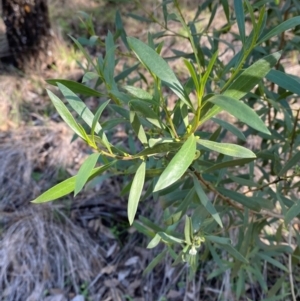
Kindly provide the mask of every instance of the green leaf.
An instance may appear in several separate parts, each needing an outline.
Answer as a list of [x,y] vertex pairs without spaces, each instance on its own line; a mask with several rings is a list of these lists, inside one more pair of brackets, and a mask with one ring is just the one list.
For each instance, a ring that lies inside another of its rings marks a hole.
[[144,271],[143,274],[143,276],[150,272],[150,271],[154,269],[154,267],[164,259],[167,253],[167,249],[165,250],[161,253],[158,254],[150,263]]
[[276,70],[269,70],[271,71],[267,74],[266,78],[270,81],[285,89],[294,93],[298,95],[300,95],[300,78],[296,78],[295,76],[287,74],[283,72]]
[[271,134],[266,126],[253,109],[248,106],[244,103],[234,98],[223,95],[216,95],[208,99],[208,101],[211,102],[220,107],[232,115],[253,128],[261,132],[266,134],[271,135]]
[[141,41],[132,37],[127,38],[129,44],[131,48],[135,53],[139,60],[154,74],[160,79],[181,99],[190,107],[192,106],[189,100],[185,94],[184,90],[181,84],[167,63],[162,57],[158,55],[156,51]]
[[135,174],[131,187],[129,195],[128,205],[127,210],[129,222],[130,225],[132,225],[138,206],[144,184],[146,171],[146,162],[142,161],[139,166]]
[[79,170],[76,178],[75,185],[74,196],[76,196],[82,189],[88,180],[92,171],[94,168],[97,162],[100,155],[100,153],[94,153],[88,157],[81,166]]
[[130,122],[134,131],[138,138],[141,142],[143,145],[147,145],[148,143],[146,135],[143,127],[141,123],[139,118],[135,112],[131,111],[130,112]]
[[143,156],[153,156],[157,154],[161,154],[169,152],[173,152],[177,151],[180,147],[181,145],[180,143],[172,142],[170,143],[166,143],[156,144],[152,147],[147,148],[134,156],[137,158]]
[[230,167],[239,166],[246,164],[256,159],[254,158],[248,158],[244,159],[237,159],[223,162],[219,163],[216,164],[210,167],[205,170],[204,169],[204,173],[208,173],[216,170],[220,170],[224,168]]
[[285,215],[284,220],[286,225],[288,225],[294,218],[300,214],[300,201],[299,201],[293,205],[287,212]]
[[[184,198],[180,203],[175,212],[170,215],[167,219],[164,220],[165,224],[169,226],[174,224],[178,222],[186,213],[190,204],[193,202],[195,193],[195,189],[193,188],[192,188],[187,192],[186,192],[183,194]],[[180,199],[179,193],[177,193],[178,197],[177,200]]]
[[[54,186],[48,190],[32,201],[30,202],[35,203],[43,203],[55,200],[69,194],[70,193],[75,190],[75,186],[77,175],[76,175]],[[100,167],[98,167],[92,170],[89,176],[88,180],[92,180],[95,176],[97,176],[105,171],[116,162],[114,161]]]
[[199,93],[200,89],[200,84],[198,78],[199,77],[196,72],[195,69],[194,65],[188,60],[186,59],[183,60],[193,80],[197,93]]
[[282,264],[278,261],[276,260],[264,253],[259,252],[258,254],[257,252],[257,256],[258,256],[262,259],[268,262],[278,268],[284,270],[282,271],[288,272],[288,271],[287,267]]
[[[94,115],[82,100],[74,93],[68,88],[63,85],[59,83],[57,84],[59,88],[68,102],[71,106],[81,118],[85,121],[87,125],[91,128],[93,127]],[[111,152],[110,145],[106,136],[102,129],[101,125],[97,122],[95,127],[94,128],[95,132],[99,134],[100,132],[101,134],[101,139],[106,148]]]
[[212,216],[217,223],[223,228],[223,225],[219,215],[212,203],[208,198],[203,189],[197,178],[193,175],[193,181],[196,192],[201,203],[205,208]]
[[238,128],[231,124],[223,120],[216,118],[212,118],[211,120],[218,124],[223,128],[229,131],[243,141],[246,141],[246,137],[244,135]]
[[161,240],[161,238],[159,234],[156,234],[154,237],[149,243],[147,247],[147,249],[149,249],[153,248],[157,246]]
[[229,156],[235,157],[246,158],[254,158],[257,156],[251,151],[241,146],[233,144],[227,143],[220,143],[212,141],[199,139],[198,138],[197,143],[207,148]]
[[160,120],[160,117],[150,108],[148,104],[140,100],[131,100],[129,103],[131,109],[139,113],[144,117],[151,123],[157,127],[161,129],[164,129],[165,127]]
[[57,111],[61,117],[67,124],[77,135],[83,139],[84,139],[84,136],[81,129],[77,123],[72,115],[62,101],[54,94],[49,90],[47,90],[48,95],[50,98]]
[[[93,72],[86,72],[83,77],[82,82],[83,83],[90,82],[88,81],[94,80],[99,78],[99,75],[97,73]],[[52,84],[56,85],[56,82],[59,82],[63,84],[69,88],[70,89],[75,93],[77,93],[74,89],[66,84],[64,84],[65,83],[60,81],[62,80],[56,80],[54,79]],[[95,91],[99,93],[101,92]],[[62,81],[64,81],[63,79]],[[78,93],[80,93],[79,91]],[[76,87],[75,88],[76,90]]]
[[120,36],[123,42],[128,50],[130,49],[126,38],[127,38],[126,32],[124,28],[121,16],[119,11],[117,11],[116,14],[115,19],[115,23],[117,32]]
[[298,164],[299,164],[300,160],[300,151],[297,151],[297,152],[291,159],[286,162],[286,163],[282,168],[278,174],[278,178],[279,177],[283,175],[288,171],[294,167]]
[[274,28],[270,30],[267,34],[258,41],[257,45],[258,45],[266,41],[275,36],[279,36],[281,33],[297,26],[300,25],[300,16],[298,16],[289,19],[283,22]]
[[215,236],[211,235],[207,235],[206,237],[205,235],[205,240],[209,240],[211,242],[219,244],[230,244],[231,242],[231,240],[229,238],[225,237]]
[[261,208],[260,204],[256,201],[255,197],[248,197],[240,193],[220,187],[216,189],[222,194],[237,202],[254,211],[258,212],[262,209]]
[[158,233],[163,240],[167,243],[171,243],[172,245],[172,243],[181,244],[186,242],[184,240],[173,236],[165,233],[164,232],[160,232]]
[[207,68],[201,81],[201,82],[203,89],[203,91],[206,84],[213,67],[217,58],[218,58],[218,51],[216,51],[212,56],[212,57],[209,62]]
[[243,5],[243,1],[241,0],[234,0],[234,9],[238,26],[240,37],[243,44],[245,43],[245,19]]
[[88,53],[76,39],[69,35],[69,36],[73,41],[79,49],[84,55],[90,65],[94,67],[96,70],[95,64],[93,62],[91,57]]
[[191,218],[188,216],[186,216],[185,222],[185,226],[184,230],[185,240],[188,245],[191,245],[192,244],[192,240],[193,234]]
[[107,100],[107,101],[100,105],[93,119],[92,124],[91,130],[91,134],[93,138],[94,141],[94,134],[96,126],[101,115],[103,111],[106,107],[109,104],[110,100]]
[[243,97],[255,87],[268,73],[276,64],[279,59],[282,53],[279,51],[265,57],[259,60],[253,64],[240,74],[234,82],[227,88],[223,94],[225,96],[231,97],[236,99],[240,99]]
[[[76,112],[87,124],[90,128],[92,127],[92,123],[94,118],[93,114],[82,100],[74,93],[68,88],[65,86],[59,83],[57,83],[57,85],[64,96],[68,102],[71,106]],[[95,129],[97,133],[101,130],[101,125],[97,124]]]
[[177,153],[172,159],[164,171],[159,178],[154,188],[154,192],[161,190],[171,185],[181,178],[181,177],[192,163],[195,157],[196,147],[196,140],[194,135],[192,134],[185,142]]
[[82,84],[74,81],[61,79],[50,79],[45,81],[51,85],[58,86],[57,84],[59,83],[70,89],[72,92],[80,94],[87,96],[94,96],[99,97],[103,96],[103,94]]
[[221,248],[225,250],[238,260],[244,263],[249,264],[249,261],[239,252],[231,245],[229,244],[224,244],[226,245],[221,245]]
[[158,105],[157,101],[154,100],[152,95],[143,89],[133,86],[124,86],[123,88],[129,92],[132,95],[136,98],[145,101],[150,103],[148,104]]

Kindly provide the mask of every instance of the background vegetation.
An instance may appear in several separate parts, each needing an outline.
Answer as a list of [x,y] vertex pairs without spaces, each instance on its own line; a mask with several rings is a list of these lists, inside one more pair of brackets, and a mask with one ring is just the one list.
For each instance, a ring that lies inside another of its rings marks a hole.
[[[19,128],[4,132],[3,160],[7,167],[2,177],[3,215],[6,219],[3,228],[1,282],[7,300],[22,300],[22,295],[14,296],[13,287],[24,285],[24,294],[53,296],[53,288],[58,287],[61,294],[77,294],[96,301],[109,296],[114,300],[233,300],[295,300],[299,297],[298,286],[299,238],[297,233],[299,209],[299,87],[298,68],[291,69],[291,62],[299,60],[298,49],[299,5],[297,1],[280,3],[269,1],[247,2],[207,1],[199,6],[188,2],[165,1],[151,4],[137,1],[118,5],[119,11],[130,12],[124,19],[112,3],[104,3],[106,10],[111,4],[114,25],[107,20],[108,35],[101,35],[96,19],[80,12],[82,23],[75,21],[75,30],[62,20],[60,26],[77,38],[71,38],[80,52],[72,50],[83,73],[78,80],[52,79],[47,82],[58,87],[62,95],[58,95],[49,86],[48,94],[61,117],[77,135],[77,139],[70,145],[72,135],[62,124],[50,103],[33,108],[30,101],[27,109],[23,101],[16,111],[25,133]],[[35,243],[36,251],[21,252],[24,241],[8,254],[4,247],[13,238],[16,231],[16,218],[21,228],[42,239]],[[19,258],[23,263],[30,252],[37,253],[41,251],[37,263],[65,261],[62,269],[35,270],[32,266],[17,265],[11,258]],[[91,251],[90,261],[81,261],[80,257],[89,258],[85,254],[65,252],[62,241],[69,241]],[[62,201],[45,208],[26,204],[31,199],[41,203],[61,197]],[[50,77],[66,77],[58,59],[50,72]],[[25,186],[17,198],[15,190],[10,189],[11,178]],[[86,241],[78,240],[76,226],[90,230]],[[34,224],[26,222],[32,215],[32,208],[42,210]],[[75,173],[79,173],[42,194],[51,185]],[[14,158],[10,144],[21,147]],[[44,249],[60,249],[54,257]],[[70,156],[75,147],[80,159]],[[30,151],[23,148],[24,140],[29,142]],[[35,137],[28,135],[28,129],[39,134]],[[75,199],[67,194],[73,191],[78,195]],[[53,233],[53,240],[48,240],[47,233]],[[80,140],[85,141],[90,147],[86,149]],[[20,275],[12,278],[12,269]],[[26,286],[25,277],[33,280]],[[126,37],[139,35],[140,40]],[[85,192],[80,191],[89,180]],[[69,56],[70,50],[61,46]],[[39,158],[28,156],[34,152]],[[74,268],[75,263],[84,267]],[[65,66],[72,66],[68,60]]]

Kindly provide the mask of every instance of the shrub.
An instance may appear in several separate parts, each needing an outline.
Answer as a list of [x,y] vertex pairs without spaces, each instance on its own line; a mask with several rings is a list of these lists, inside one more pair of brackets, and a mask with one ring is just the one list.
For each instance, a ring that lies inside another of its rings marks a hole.
[[[300,155],[299,148],[299,108],[296,95],[300,95],[300,78],[285,72],[282,59],[298,47],[300,18],[298,14],[299,2],[280,4],[270,1],[243,1],[235,0],[232,6],[225,0],[215,3],[209,0],[200,5],[192,21],[186,21],[178,0],[161,2],[162,20],[150,13],[146,16],[130,14],[134,18],[161,26],[162,30],[149,34],[147,43],[132,37],[127,37],[119,14],[116,15],[116,34],[108,33],[105,39],[105,56],[94,59],[74,37],[74,42],[88,61],[82,83],[56,79],[48,81],[59,88],[72,111],[78,115],[74,118],[67,106],[52,91],[47,92],[61,117],[80,139],[84,140],[94,151],[82,165],[77,175],[53,187],[32,202],[39,203],[55,200],[72,192],[77,195],[87,182],[108,170],[115,174],[122,175],[125,181],[124,193],[128,192],[128,221],[151,239],[147,248],[154,248],[160,243],[165,243],[165,250],[152,260],[145,272],[151,271],[168,253],[174,260],[174,265],[186,260],[195,272],[200,261],[214,260],[218,267],[209,277],[217,276],[230,269],[237,300],[246,293],[245,279],[249,276],[253,283],[259,283],[263,297],[269,298],[290,293],[295,301],[297,296],[294,289],[293,268],[299,260],[300,244],[296,221],[300,213],[299,196]],[[150,202],[160,202],[164,220],[158,223],[141,216],[135,221],[138,205],[143,206],[146,199]],[[185,52],[173,49],[173,57],[164,58],[160,55],[164,46],[162,41],[171,35],[182,43],[188,43],[191,50]],[[127,130],[129,147],[112,144],[112,137],[115,127],[120,124]],[[266,264],[276,267],[283,276],[275,283],[266,281],[262,271]],[[77,94],[106,99],[93,114]],[[210,29],[220,4],[228,22],[220,28]],[[180,80],[167,62],[172,59],[183,68],[187,78]],[[79,40],[90,46],[103,43],[98,36]],[[124,65],[124,69],[115,76],[116,50]],[[209,11],[209,22],[199,29],[198,21]],[[123,41],[129,52],[121,53],[116,44],[117,39]],[[217,118],[219,112],[227,112],[238,120]],[[285,278],[289,279],[290,291],[283,290],[279,293]],[[224,53],[233,52],[229,61],[223,61]],[[234,137],[235,143],[226,142],[226,133]],[[109,121],[101,117],[104,110],[109,111]],[[93,32],[92,23],[89,18],[86,28]],[[86,83],[95,80],[95,88],[89,87]],[[245,24],[251,26],[250,34],[246,34]],[[234,44],[225,40],[232,35]],[[254,137],[257,142],[249,149]],[[234,31],[235,23],[238,30]]]

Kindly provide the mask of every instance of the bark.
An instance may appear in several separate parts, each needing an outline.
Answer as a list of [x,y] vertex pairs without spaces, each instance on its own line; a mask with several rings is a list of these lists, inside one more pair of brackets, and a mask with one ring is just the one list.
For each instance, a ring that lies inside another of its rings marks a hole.
[[6,35],[9,46],[9,48],[15,63],[19,68],[23,69],[28,66],[35,67],[47,62],[49,58],[49,47],[51,43],[51,29],[48,10],[47,0],[2,0],[2,14],[4,23],[6,27]]

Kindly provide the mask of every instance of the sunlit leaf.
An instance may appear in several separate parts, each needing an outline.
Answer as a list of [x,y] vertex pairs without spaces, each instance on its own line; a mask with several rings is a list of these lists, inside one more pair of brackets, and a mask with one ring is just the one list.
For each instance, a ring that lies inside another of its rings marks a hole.
[[187,97],[181,84],[166,61],[160,56],[158,55],[156,51],[141,41],[137,39],[132,37],[127,38],[129,44],[131,48],[142,63],[154,74],[159,78],[167,85],[169,86],[172,91],[190,107],[191,107],[191,104]]
[[146,162],[142,161],[139,166],[135,174],[131,187],[129,195],[128,205],[127,209],[128,217],[130,225],[132,225],[138,206],[144,184],[145,179],[146,167]]
[[186,171],[193,161],[195,157],[196,147],[196,140],[194,135],[191,135],[186,141],[177,153],[172,159],[164,171],[159,178],[154,188],[154,191],[158,191],[163,189],[171,185],[181,178],[181,177]]
[[248,106],[244,103],[236,99],[227,96],[221,95],[216,95],[208,99],[208,101],[213,103],[219,107],[226,111],[248,125],[257,130],[263,133],[270,135],[270,133],[267,127],[266,126],[253,109]]
[[246,158],[255,158],[256,156],[252,151],[241,146],[233,144],[227,143],[220,143],[212,141],[200,139],[199,140],[198,138],[197,143],[207,148],[229,156],[235,157]]
[[154,237],[149,243],[147,247],[149,249],[153,248],[157,246],[161,240],[161,238],[159,234],[156,234]]
[[50,98],[53,104],[61,117],[72,130],[80,137],[84,139],[84,136],[81,129],[75,120],[73,116],[69,111],[62,101],[54,94],[49,90],[47,90],[48,95]]
[[[69,194],[70,193],[75,190],[75,185],[77,176],[74,176],[52,187],[48,190],[32,201],[32,203],[43,203],[55,200]],[[113,161],[109,163],[100,167],[94,168],[91,172],[88,180],[90,180],[97,176],[101,174],[114,164],[115,164],[115,161]]]
[[76,179],[75,185],[74,196],[76,196],[82,189],[88,180],[89,177],[97,162],[100,155],[100,153],[94,153],[87,158],[81,166],[77,174]]

